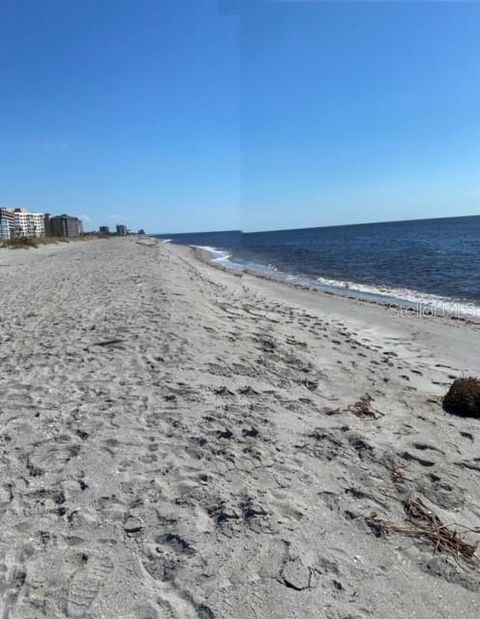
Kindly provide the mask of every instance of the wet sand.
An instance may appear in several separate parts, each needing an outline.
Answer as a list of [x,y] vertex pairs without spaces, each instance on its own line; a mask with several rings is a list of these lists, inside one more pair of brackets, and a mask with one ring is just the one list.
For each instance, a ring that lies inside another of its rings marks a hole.
[[[423,618],[479,617],[480,566],[436,550],[429,541],[385,531],[374,518],[398,525],[409,523],[405,506],[419,500],[443,521],[473,528],[480,526],[480,470],[478,421],[454,417],[442,411],[441,397],[455,376],[480,374],[480,326],[451,319],[396,317],[385,307],[292,287],[248,275],[229,274],[201,261],[192,249],[163,244],[139,244],[132,238],[42,247],[36,250],[0,250],[0,467],[0,619],[60,619],[66,617],[133,619]],[[358,415],[357,403],[368,394],[370,415]]]

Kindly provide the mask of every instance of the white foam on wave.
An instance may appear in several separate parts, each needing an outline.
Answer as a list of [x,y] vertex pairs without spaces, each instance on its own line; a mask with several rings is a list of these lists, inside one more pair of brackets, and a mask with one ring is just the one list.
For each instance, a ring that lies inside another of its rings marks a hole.
[[194,248],[203,250],[209,253],[211,258],[211,261],[215,263],[229,263],[228,267],[233,269],[242,267],[238,264],[231,261],[231,255],[228,251],[218,249],[214,247],[208,246],[190,245]]
[[464,300],[458,301],[452,298],[439,296],[405,288],[397,288],[378,285],[371,285],[342,280],[331,279],[319,276],[310,276],[279,271],[274,265],[251,262],[237,262],[233,260],[231,254],[223,250],[207,246],[193,246],[209,252],[212,257],[212,261],[217,263],[221,262],[227,268],[234,270],[244,269],[257,273],[274,277],[282,281],[310,286],[337,294],[355,296],[359,298],[389,305],[402,305],[410,308],[418,315],[432,314],[439,316],[456,316],[470,318],[480,318],[480,306]]
[[337,280],[320,277],[315,278],[320,286],[334,291],[339,290],[345,293],[349,293],[384,303],[393,303],[398,302],[409,305],[424,313],[430,312],[436,315],[455,315],[474,318],[480,317],[480,306],[464,300],[458,301],[452,298],[431,294],[406,288],[397,288],[378,285],[361,284],[356,282]]

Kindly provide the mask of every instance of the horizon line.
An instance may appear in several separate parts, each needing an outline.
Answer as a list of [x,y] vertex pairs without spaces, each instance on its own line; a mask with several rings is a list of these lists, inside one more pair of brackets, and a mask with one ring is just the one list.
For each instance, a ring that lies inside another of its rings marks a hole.
[[356,226],[380,225],[385,224],[415,222],[426,221],[433,221],[451,219],[460,219],[480,217],[480,213],[476,215],[464,215],[437,217],[417,218],[401,220],[389,220],[351,223],[345,224],[337,224],[288,228],[266,229],[245,231],[241,229],[204,230],[198,231],[155,233],[150,233],[151,236],[170,236],[194,234],[211,234],[232,233],[236,232],[242,234],[257,234],[275,232],[282,232],[319,229],[335,228]]

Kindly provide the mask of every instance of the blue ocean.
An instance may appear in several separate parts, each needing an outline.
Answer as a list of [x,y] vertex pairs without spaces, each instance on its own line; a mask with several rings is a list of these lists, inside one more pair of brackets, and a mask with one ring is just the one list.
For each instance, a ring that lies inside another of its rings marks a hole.
[[388,303],[400,301],[406,303],[451,306],[455,312],[480,315],[480,216],[379,223],[248,233],[235,231],[167,235],[156,235],[171,242],[203,247],[211,252],[213,260],[233,269],[246,269],[290,281],[309,285],[328,291]]

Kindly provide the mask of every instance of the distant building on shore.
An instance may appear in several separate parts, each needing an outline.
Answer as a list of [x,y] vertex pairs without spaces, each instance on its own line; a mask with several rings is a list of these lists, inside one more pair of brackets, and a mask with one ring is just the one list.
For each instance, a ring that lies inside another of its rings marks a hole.
[[45,236],[45,222],[43,213],[35,213],[23,208],[13,208],[14,226],[14,236],[27,237],[41,237]]
[[75,217],[64,214],[51,217],[48,213],[45,216],[45,222],[46,232],[48,236],[69,237],[79,237],[83,232],[83,224],[81,220]]
[[6,220],[0,219],[0,239],[5,240],[10,240],[11,236],[10,226],[8,221]]
[[125,225],[116,225],[116,232],[117,236],[126,236],[127,234],[127,226]]
[[99,234],[107,236],[111,235],[110,234],[110,230],[108,226],[100,226],[99,229]]
[[14,214],[14,209],[8,208],[0,208],[0,239],[5,240],[10,240],[14,235],[14,227],[15,223]]

